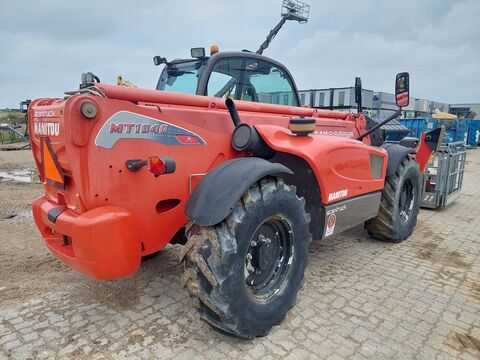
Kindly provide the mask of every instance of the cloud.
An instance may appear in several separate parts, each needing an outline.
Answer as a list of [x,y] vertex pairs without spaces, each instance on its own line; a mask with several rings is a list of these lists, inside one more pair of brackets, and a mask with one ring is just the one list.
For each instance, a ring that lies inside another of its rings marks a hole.
[[[190,47],[218,44],[222,50],[256,49],[279,19],[280,0],[256,1],[187,0],[167,1],[141,0],[134,2],[108,0],[100,1],[89,0],[70,2],[55,0],[36,1],[35,0],[2,3],[2,13],[7,14],[0,23],[0,106],[16,107],[20,100],[27,98],[63,96],[63,92],[77,87],[82,72],[93,71],[104,81],[113,83],[119,74],[140,86],[151,88],[155,86],[160,69],[153,66],[152,57],[159,54],[170,59],[189,56]],[[370,0],[347,1],[317,0],[312,2],[309,22],[303,26],[288,21],[265,54],[284,63],[294,75],[299,88],[321,88],[352,85],[355,76],[361,76],[365,87],[378,91],[392,91],[395,72],[410,71],[413,96],[448,102],[480,102],[480,40],[480,27],[473,21],[480,16],[480,2],[476,0],[447,1],[443,0],[374,1]]]

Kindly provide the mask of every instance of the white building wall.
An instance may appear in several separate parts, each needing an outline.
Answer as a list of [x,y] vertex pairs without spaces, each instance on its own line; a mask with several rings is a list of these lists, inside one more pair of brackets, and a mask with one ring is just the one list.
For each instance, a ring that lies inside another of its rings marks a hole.
[[[329,107],[330,105],[331,90],[329,89],[318,89],[320,90],[315,90],[314,94],[313,105],[315,107]],[[322,94],[324,95],[322,97],[321,93]]]

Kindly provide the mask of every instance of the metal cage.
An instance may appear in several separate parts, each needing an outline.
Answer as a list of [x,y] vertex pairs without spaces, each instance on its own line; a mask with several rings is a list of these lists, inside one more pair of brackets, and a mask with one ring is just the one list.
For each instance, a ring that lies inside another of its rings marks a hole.
[[301,23],[306,23],[308,19],[309,15],[310,6],[307,4],[297,0],[283,0],[281,12],[281,16],[286,20],[295,20]]
[[428,165],[423,177],[423,183],[421,207],[435,209],[448,206],[452,202],[459,196],[462,187],[466,157],[466,148],[464,142],[456,142],[442,145],[441,149],[433,155],[432,160]]

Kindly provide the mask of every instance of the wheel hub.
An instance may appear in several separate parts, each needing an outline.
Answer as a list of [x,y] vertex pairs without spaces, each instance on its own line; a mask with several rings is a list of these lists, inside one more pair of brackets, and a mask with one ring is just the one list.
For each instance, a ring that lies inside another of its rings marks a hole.
[[245,262],[245,274],[247,287],[253,296],[265,298],[273,295],[281,285],[286,276],[290,265],[288,261],[293,254],[293,240],[291,228],[289,224],[286,220],[275,217],[268,219],[260,225],[252,237],[247,252]]
[[265,242],[260,245],[260,248],[258,252],[258,262],[260,269],[262,272],[266,271],[271,268],[274,264],[275,260],[276,247],[274,244],[273,246],[271,242],[267,243]]

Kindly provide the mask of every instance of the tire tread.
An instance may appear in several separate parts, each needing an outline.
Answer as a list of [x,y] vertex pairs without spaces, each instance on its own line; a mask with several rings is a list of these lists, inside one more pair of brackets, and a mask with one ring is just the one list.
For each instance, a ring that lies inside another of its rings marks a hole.
[[[295,188],[286,184],[279,178],[267,177],[252,185],[237,203],[228,217],[222,222],[216,226],[204,227],[194,224],[190,226],[187,235],[188,241],[180,253],[180,259],[185,270],[182,276],[182,285],[195,300],[199,304],[198,308],[202,319],[221,331],[236,335],[245,338],[251,338],[267,335],[271,327],[262,329],[255,329],[254,333],[249,329],[239,329],[239,321],[230,310],[224,291],[226,291],[222,285],[223,281],[232,275],[233,270],[228,265],[228,255],[236,255],[236,248],[227,243],[234,240],[235,226],[242,221],[248,209],[256,206],[256,202],[263,201],[270,193],[279,189],[294,192]],[[304,213],[304,217],[307,228],[311,218],[305,211],[305,200],[296,196],[299,205]],[[310,245],[312,239],[310,235],[308,240]],[[285,314],[279,322],[283,321]],[[303,285],[303,273],[301,282]]]

